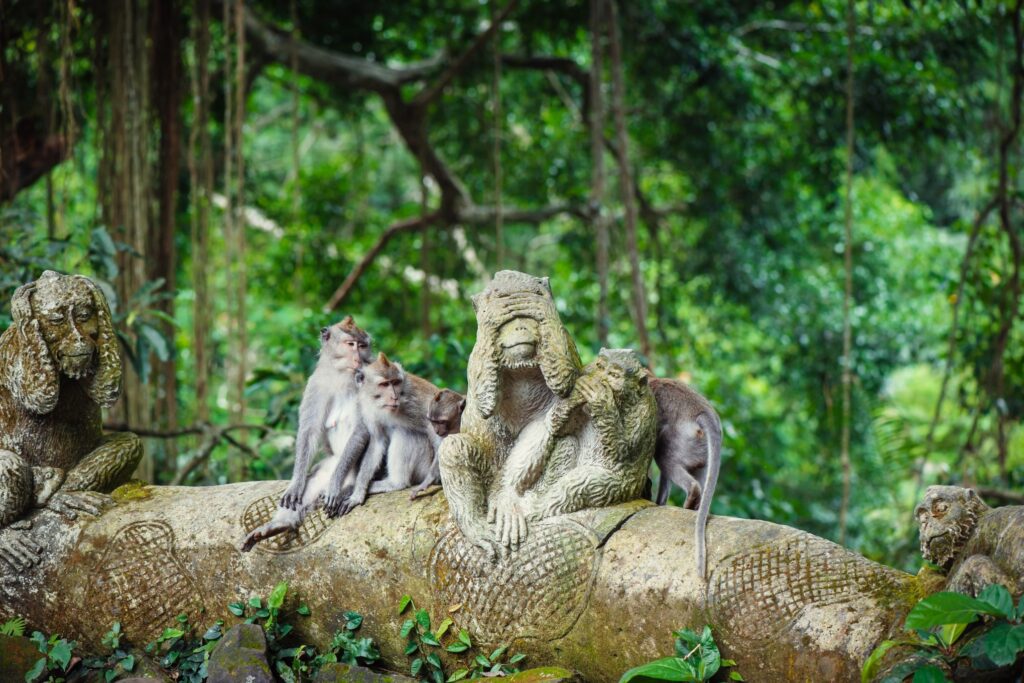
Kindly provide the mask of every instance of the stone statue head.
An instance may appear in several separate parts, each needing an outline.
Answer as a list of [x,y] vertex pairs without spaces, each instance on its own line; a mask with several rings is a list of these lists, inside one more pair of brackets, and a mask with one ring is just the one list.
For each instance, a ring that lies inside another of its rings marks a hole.
[[472,298],[478,321],[477,339],[469,360],[469,384],[476,407],[482,417],[487,418],[494,413],[500,396],[502,376],[505,371],[538,368],[551,392],[563,397],[569,394],[581,369],[580,359],[574,343],[562,324],[556,309],[548,278],[538,278],[518,271],[499,271],[486,289]]
[[88,396],[101,407],[110,407],[120,395],[121,365],[117,342],[107,301],[98,286],[86,277],[46,271],[38,280],[20,287],[12,297],[12,308],[15,351],[10,360],[11,366],[5,374],[8,387],[21,404],[34,413],[45,414],[53,410],[58,401],[61,375],[81,382]]
[[915,507],[915,516],[919,524],[919,532],[921,552],[925,559],[941,567],[948,568],[954,561],[976,529],[979,517],[985,511],[989,509],[973,489],[954,486],[932,486],[927,489],[924,499]]

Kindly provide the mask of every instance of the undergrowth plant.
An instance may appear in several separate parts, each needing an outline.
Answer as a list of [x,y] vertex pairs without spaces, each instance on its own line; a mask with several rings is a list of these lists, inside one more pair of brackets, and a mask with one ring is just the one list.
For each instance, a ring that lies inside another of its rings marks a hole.
[[76,646],[75,641],[68,641],[55,634],[48,637],[38,631],[34,631],[30,638],[36,645],[43,656],[37,660],[34,666],[24,676],[26,683],[35,683],[41,681],[49,683],[64,683],[73,665],[73,651]]
[[[876,681],[883,656],[895,646],[906,646],[915,650],[915,654],[893,667],[878,683],[899,683],[912,674],[914,683],[940,683],[950,681],[946,674],[959,660],[967,660],[974,668],[982,670],[1011,665],[1024,654],[1024,596],[1015,608],[1009,591],[1000,584],[986,587],[976,598],[956,592],[940,592],[924,598],[912,608],[905,621],[907,635],[903,638],[883,641],[866,660],[861,673],[862,683]],[[963,638],[970,625],[983,621],[972,629],[970,638]]]
[[[625,672],[618,683],[628,683],[632,681],[663,681],[698,682],[709,681],[723,667],[735,667],[734,660],[723,660],[709,626],[705,626],[701,633],[686,629],[674,631],[676,656],[659,659],[639,666]],[[742,675],[736,670],[729,673],[729,680],[744,681]]]

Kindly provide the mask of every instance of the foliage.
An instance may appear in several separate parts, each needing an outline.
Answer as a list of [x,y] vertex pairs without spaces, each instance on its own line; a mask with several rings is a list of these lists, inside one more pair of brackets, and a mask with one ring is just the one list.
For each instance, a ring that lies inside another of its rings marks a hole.
[[19,637],[23,636],[27,623],[25,619],[21,617],[14,617],[1,624],[0,625],[0,635],[5,635]]
[[176,672],[177,679],[186,683],[201,683],[207,678],[207,668],[210,656],[222,634],[223,622],[219,620],[200,637],[196,636],[194,627],[190,624],[187,614],[181,614],[176,617],[176,626],[167,627],[156,640],[149,643],[145,648],[145,652],[158,656],[160,667]]
[[[674,632],[676,656],[659,659],[633,668],[623,674],[619,683],[628,683],[632,681],[676,681],[699,682],[711,680],[721,667],[734,667],[736,662],[727,659],[723,661],[709,626],[705,626],[700,633],[687,629]],[[729,680],[740,681],[744,680],[737,670],[729,673]]]
[[[908,633],[905,638],[884,641],[870,654],[862,669],[862,682],[867,683],[876,679],[883,658],[893,647],[902,646],[916,653],[902,660],[878,683],[901,683],[907,676],[914,675],[914,681],[949,681],[945,673],[959,660],[969,661],[976,669],[984,670],[1013,664],[1024,652],[1024,596],[1015,608],[1010,593],[1005,587],[997,584],[988,586],[975,598],[957,592],[939,592],[922,599],[910,611],[904,625]],[[987,622],[977,630],[967,628],[982,618]]]
[[[501,646],[488,654],[483,652],[472,653],[473,643],[468,631],[462,629],[456,634],[450,630],[455,622],[448,616],[432,632],[430,613],[424,609],[417,609],[411,595],[403,595],[397,609],[399,616],[411,609],[412,618],[406,619],[400,627],[400,635],[407,640],[405,655],[412,658],[410,673],[419,680],[435,683],[441,683],[500,676],[519,672],[517,664],[526,658],[522,653],[509,655],[508,645]],[[442,648],[449,653],[466,657],[466,665],[458,668],[446,677],[442,660],[438,653]],[[442,640],[447,635],[451,639],[447,645],[443,645]]]
[[120,622],[115,621],[110,629],[103,637],[102,644],[111,649],[111,653],[104,657],[86,658],[83,663],[87,668],[98,670],[107,683],[119,676],[130,674],[135,668],[135,655],[131,654],[127,645],[122,647],[122,631]]
[[26,683],[34,683],[38,681],[45,681],[49,683],[63,683],[68,672],[73,665],[73,651],[77,644],[73,641],[68,641],[55,634],[48,637],[38,631],[34,631],[31,636],[31,640],[35,643],[43,656],[36,663],[25,675],[24,679]]

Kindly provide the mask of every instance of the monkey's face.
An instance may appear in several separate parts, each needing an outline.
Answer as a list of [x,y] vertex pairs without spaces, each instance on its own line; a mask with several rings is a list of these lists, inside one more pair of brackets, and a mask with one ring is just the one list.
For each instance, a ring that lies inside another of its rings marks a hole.
[[396,414],[401,411],[403,399],[406,393],[404,372],[399,364],[389,362],[381,353],[377,360],[365,367],[361,374],[362,378],[362,390],[368,395],[371,400],[373,407],[385,413]]
[[321,354],[328,353],[333,361],[336,368],[343,371],[355,371],[372,361],[371,344],[371,339],[369,335],[355,325],[351,316],[347,316],[343,321],[321,330]]
[[100,320],[91,291],[81,280],[70,278],[43,278],[38,281],[38,287],[31,297],[35,318],[39,323],[41,333],[52,356],[62,373],[73,379],[80,379],[94,371],[100,331]]
[[65,476],[64,470],[54,467],[48,467],[43,466],[33,468],[33,477],[34,499],[36,505],[39,506],[43,504],[57,491],[64,480]]
[[502,356],[503,366],[511,368],[532,367],[537,365],[537,349],[540,341],[539,326],[538,322],[532,318],[524,317],[518,317],[510,320],[502,325],[498,330],[497,337]]
[[921,552],[925,559],[945,568],[950,565],[976,528],[979,514],[985,507],[973,490],[950,486],[931,486],[927,491],[924,499],[915,509],[915,516],[919,524],[919,531]]
[[465,408],[466,402],[462,395],[448,389],[444,389],[436,394],[429,407],[428,418],[436,434],[442,438],[452,434],[460,433],[462,415]]

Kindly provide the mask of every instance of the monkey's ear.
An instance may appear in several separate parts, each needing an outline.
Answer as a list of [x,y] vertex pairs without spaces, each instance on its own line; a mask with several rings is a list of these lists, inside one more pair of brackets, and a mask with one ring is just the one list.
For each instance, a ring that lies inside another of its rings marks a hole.
[[460,413],[464,411],[466,407],[467,402],[466,399],[462,399],[460,403],[459,404],[459,409]]
[[347,315],[341,322],[342,325],[347,327],[350,326],[355,326],[354,320],[351,315]]
[[435,394],[434,398],[434,402],[440,402],[442,394],[443,393],[439,392]]
[[325,327],[321,327],[320,334],[321,343],[326,343],[330,339],[331,335],[331,330],[329,326]]
[[100,288],[90,279],[76,274],[74,278],[85,285],[90,292],[93,300],[99,328],[97,347],[98,364],[96,372],[85,384],[84,389],[91,399],[103,408],[108,408],[116,402],[120,395],[122,370],[119,348],[108,303]]
[[389,360],[382,350],[379,354],[377,360],[383,367],[389,367],[391,364]]
[[16,331],[12,345],[15,351],[10,367],[1,371],[9,382],[8,386],[18,402],[30,412],[41,415],[49,413],[56,407],[59,396],[59,372],[43,336],[31,305],[31,296],[36,284],[31,283],[18,288],[12,300],[12,312]]

